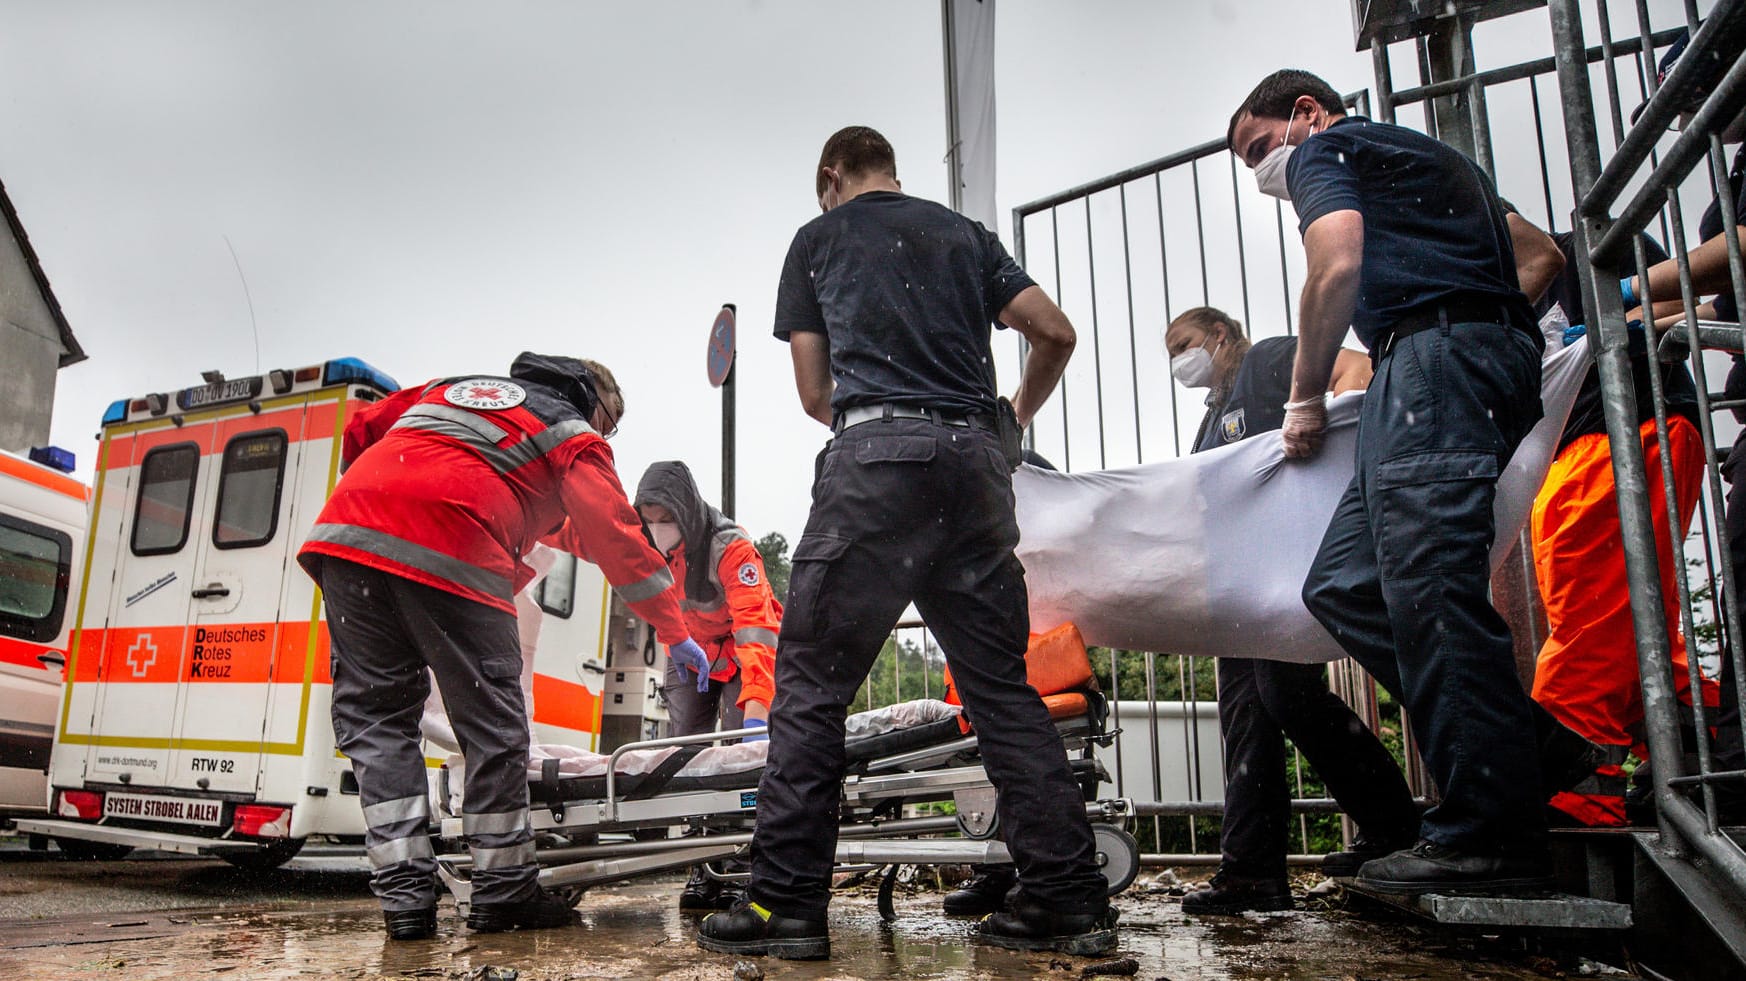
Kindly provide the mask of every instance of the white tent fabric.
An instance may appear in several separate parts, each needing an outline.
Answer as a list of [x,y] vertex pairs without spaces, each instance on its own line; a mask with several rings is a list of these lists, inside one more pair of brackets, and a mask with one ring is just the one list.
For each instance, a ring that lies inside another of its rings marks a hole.
[[[1328,436],[1321,453],[1310,461],[1286,461],[1278,432],[1261,434],[1220,449],[1155,464],[1089,473],[1061,473],[1024,466],[1013,476],[1021,541],[1017,551],[1027,573],[1032,631],[1042,632],[1071,620],[1090,645],[1191,655],[1256,657],[1304,663],[1334,661],[1345,654],[1302,604],[1301,587],[1335,506],[1354,474],[1354,448],[1361,393],[1349,393],[1330,402]],[[1525,524],[1590,359],[1584,338],[1570,347],[1550,342],[1541,385],[1545,416],[1521,444],[1499,482],[1494,570]]]

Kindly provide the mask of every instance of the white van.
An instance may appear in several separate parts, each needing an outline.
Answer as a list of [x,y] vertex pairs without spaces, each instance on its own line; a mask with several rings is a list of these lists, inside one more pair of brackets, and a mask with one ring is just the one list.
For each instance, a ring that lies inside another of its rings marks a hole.
[[[319,594],[294,557],[338,477],[342,436],[350,411],[397,389],[394,380],[355,358],[338,360],[231,381],[208,375],[208,384],[112,403],[104,418],[95,480],[90,541],[50,766],[52,819],[19,821],[23,831],[105,844],[113,856],[135,847],[220,855],[238,865],[269,868],[290,859],[309,836],[361,837],[365,827],[349,762],[334,750],[329,642]],[[599,729],[609,587],[596,568],[565,555],[537,587],[542,619],[533,686],[537,738],[592,748]],[[427,746],[433,774],[445,752]]]
[[66,474],[23,457],[0,451],[0,814],[42,813],[47,805],[46,777],[64,664],[74,619],[69,600],[83,558],[90,488]]

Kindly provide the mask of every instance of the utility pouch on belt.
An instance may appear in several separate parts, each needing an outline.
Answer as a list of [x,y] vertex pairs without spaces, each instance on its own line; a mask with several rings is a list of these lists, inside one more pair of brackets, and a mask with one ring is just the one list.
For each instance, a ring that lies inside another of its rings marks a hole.
[[999,397],[997,401],[996,416],[996,425],[1001,447],[1008,466],[1009,472],[1016,471],[1022,461],[1022,430],[1011,402],[1006,397]]

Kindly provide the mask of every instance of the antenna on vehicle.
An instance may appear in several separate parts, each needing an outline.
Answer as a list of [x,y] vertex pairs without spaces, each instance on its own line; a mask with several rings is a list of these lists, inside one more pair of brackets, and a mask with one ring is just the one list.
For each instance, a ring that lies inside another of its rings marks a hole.
[[242,285],[250,315],[255,352],[255,373],[259,374],[261,365],[258,326],[250,292],[236,251],[227,234],[222,235],[232,257]]

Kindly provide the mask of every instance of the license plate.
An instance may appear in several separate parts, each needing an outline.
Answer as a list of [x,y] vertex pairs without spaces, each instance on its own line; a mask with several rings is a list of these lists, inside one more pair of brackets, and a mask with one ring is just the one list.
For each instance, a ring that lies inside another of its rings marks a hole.
[[110,792],[104,796],[104,817],[167,822],[208,826],[219,826],[222,822],[223,803],[219,801]]
[[204,406],[242,400],[251,400],[260,394],[263,383],[259,375],[248,378],[237,379],[185,389],[177,393],[178,404],[184,411]]

